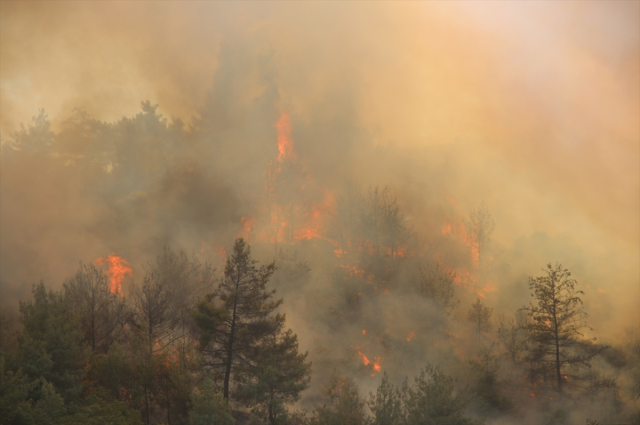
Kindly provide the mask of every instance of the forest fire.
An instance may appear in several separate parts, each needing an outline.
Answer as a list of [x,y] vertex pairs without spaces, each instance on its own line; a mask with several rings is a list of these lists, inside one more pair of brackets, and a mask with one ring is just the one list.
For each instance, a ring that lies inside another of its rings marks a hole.
[[280,117],[275,126],[277,130],[277,137],[279,154],[278,158],[281,160],[288,156],[294,155],[293,150],[293,141],[291,137],[292,126],[291,125],[290,115],[286,112],[282,112]]
[[121,283],[126,274],[132,276],[132,270],[124,259],[112,253],[108,257],[98,258],[95,262],[96,265],[100,265],[104,263],[108,264],[107,274],[110,280],[109,291],[115,294],[121,294]]
[[277,130],[278,156],[270,162],[265,172],[266,180],[264,201],[258,209],[258,219],[242,217],[241,222],[243,226],[241,233],[250,241],[254,235],[259,242],[284,243],[294,244],[301,240],[324,239],[334,243],[323,235],[324,222],[335,209],[335,199],[326,189],[318,187],[312,174],[302,165],[293,149],[292,128],[290,115],[283,111],[275,126]]
[[381,358],[379,357],[374,357],[372,362],[372,360],[371,360],[364,354],[358,349],[356,348],[360,357],[362,361],[363,365],[367,366],[371,365],[373,371],[370,375],[373,377],[376,373],[381,371],[381,364],[380,366]]
[[267,2],[256,8],[233,2],[96,2],[8,2],[0,12],[3,108],[0,159],[0,354],[2,390],[13,401],[0,407],[8,422],[30,417],[40,423],[123,422],[142,425],[210,423],[213,410],[220,424],[334,425],[339,424],[415,425],[419,422],[500,425],[516,423],[635,424],[640,416],[640,333],[637,323],[639,228],[637,124],[640,86],[636,83],[640,2],[465,2],[424,2],[360,4]]
[[[460,221],[455,224],[453,224],[446,222],[442,225],[441,231],[442,235],[452,238],[460,238],[466,245],[469,250],[471,261],[474,266],[478,266],[479,262],[479,242],[474,234],[469,234],[464,222]],[[477,228],[473,230],[477,235],[478,229]],[[472,226],[477,227],[477,224],[473,223]]]

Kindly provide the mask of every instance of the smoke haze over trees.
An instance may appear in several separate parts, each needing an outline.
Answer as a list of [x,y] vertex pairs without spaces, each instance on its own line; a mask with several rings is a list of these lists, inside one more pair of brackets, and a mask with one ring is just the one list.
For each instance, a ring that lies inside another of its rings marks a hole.
[[[19,406],[27,417],[56,422],[72,415],[118,418],[123,423],[234,421],[240,410],[271,423],[381,423],[441,423],[422,393],[437,392],[458,422],[514,423],[525,418],[542,423],[631,421],[638,414],[640,299],[640,84],[640,11],[636,2],[343,4],[217,3],[30,3],[2,1],[0,9],[0,108],[0,346],[3,400],[2,410]],[[241,237],[260,266],[276,265],[261,277],[266,288],[239,295],[224,267]],[[577,282],[568,293],[541,294],[551,278],[539,270],[547,264],[562,264]],[[234,299],[250,294],[236,347],[230,344]],[[564,308],[565,318],[552,325],[550,305]]]

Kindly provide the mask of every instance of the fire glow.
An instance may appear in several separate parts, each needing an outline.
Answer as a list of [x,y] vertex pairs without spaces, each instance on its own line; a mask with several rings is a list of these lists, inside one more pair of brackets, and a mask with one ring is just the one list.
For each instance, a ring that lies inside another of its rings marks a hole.
[[375,357],[374,356],[373,361],[369,360],[367,356],[363,354],[359,349],[358,353],[364,365],[367,366],[371,365],[374,371],[374,372],[371,373],[372,378],[376,373],[381,371],[381,367],[380,362],[381,358],[379,357]]
[[100,265],[106,262],[108,266],[107,274],[110,280],[109,288],[110,292],[117,294],[121,294],[121,283],[126,274],[132,276],[132,270],[124,259],[112,253],[108,257],[98,258],[95,263],[95,265]]

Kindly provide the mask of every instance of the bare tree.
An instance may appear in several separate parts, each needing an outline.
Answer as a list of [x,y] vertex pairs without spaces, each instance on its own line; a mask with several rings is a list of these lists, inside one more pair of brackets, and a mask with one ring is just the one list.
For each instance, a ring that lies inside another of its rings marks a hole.
[[191,338],[190,330],[194,328],[190,313],[195,307],[198,298],[204,295],[207,289],[212,290],[214,281],[214,269],[208,264],[203,265],[194,257],[190,258],[184,251],[175,252],[166,246],[162,253],[158,255],[154,261],[148,264],[142,286],[134,286],[132,294],[137,316],[137,325],[145,330],[152,352],[159,352],[179,341]]
[[467,226],[468,227],[473,238],[478,245],[478,262],[482,261],[483,257],[486,252],[487,247],[495,227],[494,221],[488,208],[483,201],[479,206],[471,211],[470,216],[470,221]]
[[497,330],[497,335],[499,344],[503,351],[514,363],[518,363],[521,355],[526,348],[526,338],[525,331],[526,317],[521,312],[517,312],[516,318],[503,316],[499,317],[499,326]]
[[74,311],[80,312],[84,338],[89,344],[93,351],[106,352],[109,346],[118,336],[125,326],[129,314],[124,298],[110,292],[108,278],[104,272],[96,268],[93,264],[85,265],[81,264],[79,269],[75,276],[67,280],[64,284],[65,297],[70,301]]

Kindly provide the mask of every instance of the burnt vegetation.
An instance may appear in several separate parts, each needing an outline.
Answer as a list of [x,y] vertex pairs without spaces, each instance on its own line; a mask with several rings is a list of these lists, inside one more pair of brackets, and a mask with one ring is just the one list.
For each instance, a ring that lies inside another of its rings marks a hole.
[[[532,419],[536,423],[640,423],[640,333],[631,327],[621,343],[600,344],[589,324],[580,284],[561,264],[549,265],[538,275],[512,285],[532,291],[510,310],[497,303],[495,282],[503,281],[506,254],[492,249],[491,236],[496,224],[484,202],[463,218],[451,205],[431,209],[432,216],[422,217],[408,211],[394,187],[345,180],[330,186],[294,154],[287,126],[278,127],[279,154],[258,146],[254,155],[266,158],[259,167],[238,163],[209,167],[205,158],[232,157],[233,149],[207,118],[190,128],[178,121],[168,123],[148,101],[138,115],[112,123],[98,122],[80,110],[54,134],[43,111],[2,146],[3,179],[14,179],[33,171],[33,193],[40,184],[57,196],[90,196],[101,200],[94,220],[82,224],[108,247],[134,246],[122,256],[143,252],[133,276],[120,275],[121,291],[114,291],[109,279],[119,278],[103,266],[81,263],[77,272],[51,288],[41,282],[33,286],[30,298],[19,303],[19,319],[2,316],[0,335],[0,423],[172,424],[391,425],[514,423]],[[44,201],[27,190],[24,196],[3,183],[3,195],[21,207],[41,208]],[[29,254],[28,246],[16,244],[14,258]],[[236,178],[243,195],[227,182]]]

